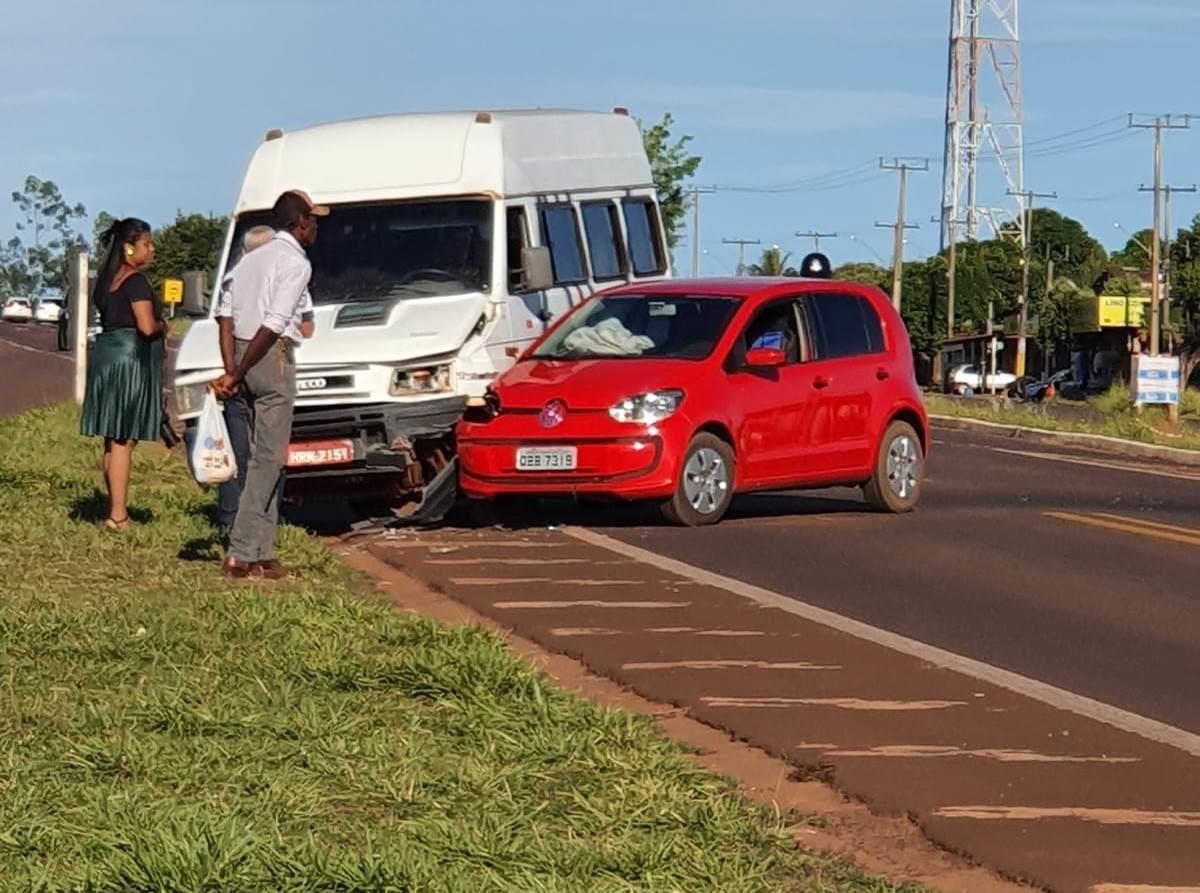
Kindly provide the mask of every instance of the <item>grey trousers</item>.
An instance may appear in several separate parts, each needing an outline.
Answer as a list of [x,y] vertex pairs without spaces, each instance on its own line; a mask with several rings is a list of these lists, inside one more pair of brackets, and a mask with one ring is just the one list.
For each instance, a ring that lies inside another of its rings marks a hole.
[[[295,364],[291,344],[281,338],[260,361],[249,370],[243,383],[246,398],[251,404],[254,422],[249,465],[230,537],[229,555],[236,560],[249,564],[273,559],[278,522],[280,488],[278,484],[285,468],[287,449],[290,440],[296,391]],[[235,355],[239,362],[250,342],[236,341]]]

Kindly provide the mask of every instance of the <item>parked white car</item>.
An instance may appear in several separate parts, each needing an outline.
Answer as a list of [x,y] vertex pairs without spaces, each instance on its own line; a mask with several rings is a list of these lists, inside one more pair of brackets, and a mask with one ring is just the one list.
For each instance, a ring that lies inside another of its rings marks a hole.
[[28,323],[34,317],[30,301],[21,297],[13,297],[6,302],[0,314],[4,321]]
[[52,324],[57,323],[63,312],[63,304],[61,300],[57,298],[40,298],[36,303],[33,310],[34,316],[34,320],[39,323]]
[[969,364],[956,367],[950,371],[949,388],[952,393],[961,395],[969,389],[975,392],[996,390],[1002,392],[1007,390],[1016,383],[1016,376],[1011,373],[999,371],[987,374],[985,383],[981,370],[978,366]]

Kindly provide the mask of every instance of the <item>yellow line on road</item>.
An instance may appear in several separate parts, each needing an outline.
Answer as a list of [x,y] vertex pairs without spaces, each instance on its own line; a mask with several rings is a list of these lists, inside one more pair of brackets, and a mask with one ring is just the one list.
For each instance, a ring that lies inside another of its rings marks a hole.
[[905,701],[871,700],[850,697],[842,698],[733,697],[706,696],[701,698],[702,702],[708,706],[720,708],[746,708],[757,709],[784,708],[794,706],[822,706],[855,711],[914,711],[937,710],[954,707],[967,706],[965,702],[958,701],[938,700]]
[[1200,531],[1169,525],[1159,524],[1121,516],[1100,513],[1084,514],[1069,512],[1046,512],[1045,516],[1054,519],[1104,529],[1188,545],[1200,546]]
[[1018,749],[968,748],[949,746],[923,745],[885,745],[864,750],[830,750],[829,756],[868,758],[890,758],[927,759],[965,757],[1015,763],[1093,763],[1116,764],[1139,762],[1139,758],[1133,757],[1098,756],[1081,756],[1050,754]]
[[660,670],[677,669],[700,670],[723,669],[764,669],[816,671],[841,670],[842,666],[813,664],[806,662],[774,662],[758,660],[719,659],[715,660],[686,660],[655,662],[633,662],[622,664],[622,670]]
[[640,601],[568,600],[570,601],[503,601],[494,603],[493,607],[500,609],[519,610],[523,609],[536,610],[548,610],[565,609],[581,607],[607,609],[668,609],[689,607],[692,602]]
[[1109,808],[1007,806],[979,805],[975,806],[953,806],[936,809],[933,814],[938,817],[947,818],[985,820],[1008,820],[1025,821],[1051,819],[1072,819],[1104,825],[1126,825],[1184,827],[1200,827],[1200,812],[1153,811]]

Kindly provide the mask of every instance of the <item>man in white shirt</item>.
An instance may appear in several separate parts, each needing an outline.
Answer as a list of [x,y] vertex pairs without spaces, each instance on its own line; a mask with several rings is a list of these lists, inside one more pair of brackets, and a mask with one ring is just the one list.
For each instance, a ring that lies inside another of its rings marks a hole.
[[[218,486],[217,511],[217,523],[220,539],[227,545],[234,522],[249,463],[253,422],[250,404],[242,388],[223,401],[223,411],[230,442],[237,464],[237,476]],[[249,228],[242,239],[241,254],[229,268],[220,286],[215,314],[219,329],[219,337],[225,373],[232,373],[236,366],[232,333],[232,322],[230,302],[230,288],[236,263],[253,251],[272,241],[276,235],[273,227],[262,225]],[[280,475],[278,489],[282,489],[284,476]]]
[[224,400],[243,388],[254,418],[252,450],[223,569],[225,576],[238,579],[254,576],[280,580],[287,574],[273,555],[278,523],[279,483],[285,467],[295,399],[294,348],[301,343],[304,315],[311,307],[308,289],[312,267],[304,250],[314,244],[317,236],[317,218],[328,215],[329,208],[315,205],[303,191],[289,191],[280,196],[273,209],[276,232],[271,241],[240,259],[221,290],[227,293],[227,316],[221,324],[222,357],[233,356],[233,368],[212,386],[217,396]]

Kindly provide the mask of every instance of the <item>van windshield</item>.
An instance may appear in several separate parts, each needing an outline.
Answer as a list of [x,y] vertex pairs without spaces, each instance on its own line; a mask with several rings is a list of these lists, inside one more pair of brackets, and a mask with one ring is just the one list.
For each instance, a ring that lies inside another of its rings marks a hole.
[[[332,304],[447,295],[490,290],[492,227],[492,203],[485,199],[333,205],[331,215],[320,220],[317,242],[308,252],[314,270],[310,289],[314,304]],[[244,233],[254,226],[271,223],[270,211],[246,213],[238,217],[226,270],[240,258]]]

